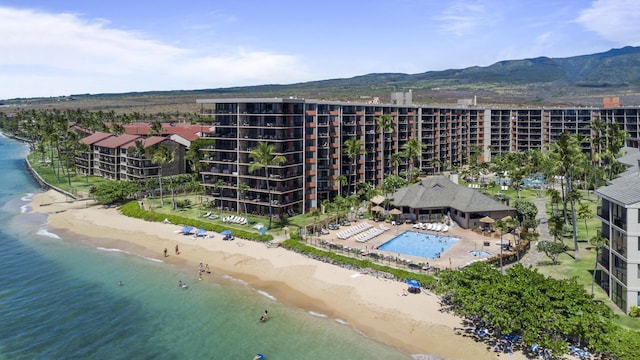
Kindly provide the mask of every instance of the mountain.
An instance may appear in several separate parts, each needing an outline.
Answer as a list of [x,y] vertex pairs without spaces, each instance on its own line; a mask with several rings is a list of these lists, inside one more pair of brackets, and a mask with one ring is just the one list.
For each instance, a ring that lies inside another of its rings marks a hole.
[[[197,90],[173,91],[157,91],[137,93],[89,95],[72,95],[71,100],[93,100],[93,108],[109,108],[108,103],[115,107],[136,107],[137,102],[147,107],[156,100],[166,107],[180,103],[192,104],[196,98],[235,97],[249,96],[254,97],[290,97],[352,101],[363,101],[378,96],[382,102],[388,102],[392,91],[412,91],[414,103],[450,106],[456,103],[457,99],[476,97],[479,105],[484,106],[508,105],[513,106],[531,105],[536,106],[600,106],[604,96],[620,96],[623,105],[640,105],[640,47],[630,46],[601,53],[563,58],[538,57],[529,59],[501,61],[486,67],[475,66],[463,69],[452,69],[441,71],[432,71],[416,74],[390,73],[375,73],[349,78],[324,80],[284,85],[267,85]],[[74,102],[75,107],[81,102]]]

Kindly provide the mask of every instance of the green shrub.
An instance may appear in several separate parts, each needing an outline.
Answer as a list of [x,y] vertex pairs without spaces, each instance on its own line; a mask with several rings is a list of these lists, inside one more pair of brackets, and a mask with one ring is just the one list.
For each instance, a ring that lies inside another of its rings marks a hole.
[[640,317],[640,307],[636,306],[631,306],[629,312],[629,316],[635,318]]
[[[118,208],[123,215],[152,222],[161,222],[166,219],[173,224],[177,224],[199,228],[209,231],[218,232],[218,233],[228,228],[225,226],[198,219],[189,218],[177,215],[168,215],[145,210],[141,209],[137,201],[132,201]],[[234,236],[240,238],[253,241],[267,242],[273,240],[273,236],[268,234],[263,236],[257,233],[241,230],[233,229]]]
[[410,279],[414,279],[420,282],[426,288],[431,288],[436,284],[436,280],[433,276],[425,274],[419,274],[409,271],[395,268],[374,263],[366,259],[358,259],[311,247],[296,239],[300,238],[296,234],[292,234],[291,239],[284,241],[281,245],[285,248],[328,262],[340,265],[347,265],[362,269],[370,269],[389,274],[399,281],[404,281]]

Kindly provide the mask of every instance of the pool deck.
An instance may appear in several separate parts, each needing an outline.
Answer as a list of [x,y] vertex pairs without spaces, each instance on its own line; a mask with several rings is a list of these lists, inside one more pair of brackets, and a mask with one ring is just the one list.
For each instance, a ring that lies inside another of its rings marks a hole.
[[[439,232],[424,230],[414,229],[412,224],[404,224],[393,226],[389,223],[375,222],[372,220],[361,220],[350,224],[353,226],[362,222],[367,222],[373,226],[379,228],[381,224],[390,229],[366,242],[359,242],[355,240],[356,236],[352,236],[346,239],[339,239],[336,233],[349,229],[351,226],[342,226],[337,230],[329,230],[330,234],[318,236],[318,239],[352,248],[359,249],[365,254],[373,252],[384,255],[398,257],[417,264],[424,263],[430,266],[442,269],[455,269],[476,260],[483,259],[482,257],[474,256],[468,251],[477,250],[489,252],[492,256],[500,252],[500,239],[484,236],[469,230],[463,229],[458,227],[454,228],[449,228],[448,232]],[[385,251],[376,249],[377,247],[404,232],[405,231],[412,231],[420,233],[454,237],[461,239],[448,249],[437,259],[431,259]],[[487,246],[483,245],[486,243],[490,244]]]

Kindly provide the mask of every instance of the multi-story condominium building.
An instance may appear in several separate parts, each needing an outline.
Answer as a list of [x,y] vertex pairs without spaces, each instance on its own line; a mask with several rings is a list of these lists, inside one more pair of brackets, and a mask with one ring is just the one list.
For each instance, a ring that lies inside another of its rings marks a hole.
[[601,200],[601,205],[598,209],[598,216],[602,222],[600,235],[607,239],[598,259],[599,279],[599,284],[617,306],[627,312],[631,306],[640,306],[640,165],[640,153],[638,149],[634,149],[620,160],[630,166],[629,170],[610,182],[605,186],[595,191]]
[[[164,176],[180,174],[185,172],[185,163],[184,159],[185,147],[168,138],[159,136],[141,137],[143,136],[125,134],[116,136],[108,133],[97,132],[80,140],[89,147],[88,151],[80,152],[75,158],[76,167],[81,174],[98,176],[115,180],[140,180],[158,176],[161,165]],[[146,150],[161,143],[165,144],[174,154],[174,162],[162,165],[153,163],[146,152]]]
[[[201,115],[215,117],[215,131],[202,135],[215,137],[216,145],[204,150],[202,184],[206,191],[218,197],[225,208],[241,211],[246,203],[249,213],[268,214],[268,193],[264,173],[249,171],[251,150],[263,140],[276,146],[274,155],[283,155],[287,163],[273,167],[269,183],[272,191],[272,204],[275,214],[303,213],[320,207],[320,201],[333,199],[339,193],[346,195],[346,186],[341,186],[340,178],[346,177],[349,183],[368,183],[379,187],[385,175],[406,171],[408,167],[406,158],[398,164],[392,162],[392,155],[402,150],[409,139],[418,138],[423,146],[421,157],[416,164],[429,174],[459,166],[467,162],[473,147],[481,149],[480,161],[490,161],[492,157],[503,153],[533,149],[545,149],[563,132],[591,136],[591,121],[598,119],[617,124],[629,133],[631,139],[639,139],[640,107],[594,108],[482,108],[467,105],[449,108],[412,105],[410,99],[394,97],[395,104],[358,103],[316,100],[271,98],[200,99]],[[352,138],[360,140],[363,152],[350,159],[344,149],[345,141]],[[386,132],[381,131],[377,119],[385,115],[391,116],[394,123],[393,130]],[[585,151],[591,151],[587,140],[583,145]]]

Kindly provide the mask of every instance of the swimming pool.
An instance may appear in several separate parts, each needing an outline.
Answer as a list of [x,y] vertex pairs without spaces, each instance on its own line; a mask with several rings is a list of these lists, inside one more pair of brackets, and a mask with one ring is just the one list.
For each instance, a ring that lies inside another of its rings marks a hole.
[[406,231],[377,247],[380,250],[415,256],[432,259],[436,259],[445,252],[459,240],[459,238],[443,235],[437,235],[420,233],[412,231]]
[[472,250],[468,252],[471,254],[471,255],[479,257],[484,258],[490,257],[492,255],[488,252],[479,250]]

